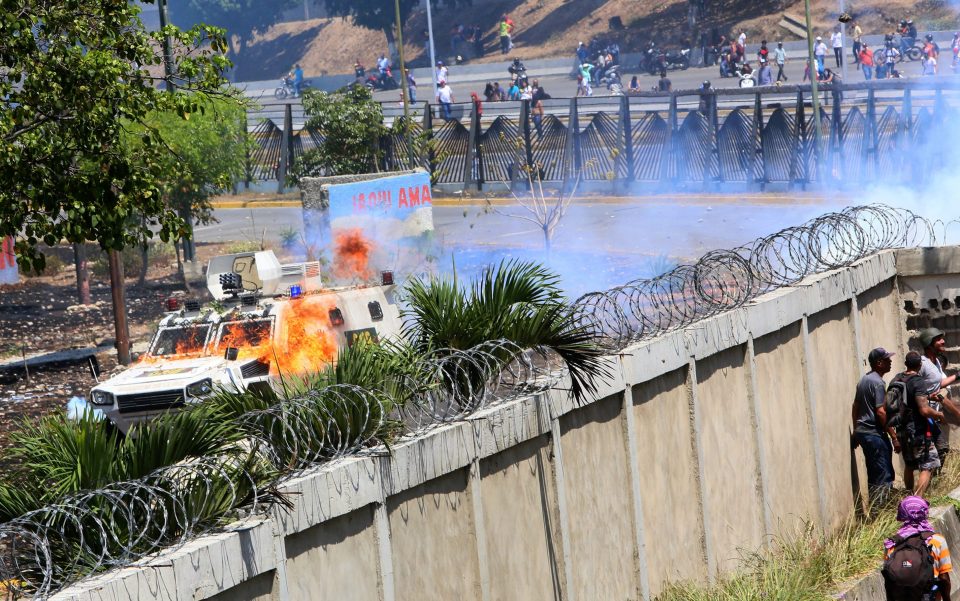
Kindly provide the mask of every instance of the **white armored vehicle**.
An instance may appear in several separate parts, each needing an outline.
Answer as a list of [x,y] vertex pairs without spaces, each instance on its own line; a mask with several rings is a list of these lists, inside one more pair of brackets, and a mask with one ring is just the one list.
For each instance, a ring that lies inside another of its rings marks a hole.
[[391,271],[381,274],[381,286],[324,289],[321,285],[319,262],[280,264],[271,250],[218,256],[211,260],[207,272],[207,286],[216,301],[204,307],[194,299],[168,299],[168,314],[162,319],[145,355],[125,371],[93,387],[88,406],[100,411],[125,434],[134,424],[168,410],[203,400],[217,387],[241,390],[254,386],[275,385],[284,377],[315,371],[336,359],[337,349],[367,335],[374,341],[400,334],[400,319]]

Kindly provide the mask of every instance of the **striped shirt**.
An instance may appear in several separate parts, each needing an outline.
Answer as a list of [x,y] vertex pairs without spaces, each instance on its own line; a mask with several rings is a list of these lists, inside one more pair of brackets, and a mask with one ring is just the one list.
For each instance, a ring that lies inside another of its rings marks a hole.
[[[930,549],[933,562],[934,577],[939,578],[942,574],[946,574],[952,572],[952,566],[949,549],[945,538],[940,534],[934,534],[925,542]],[[889,558],[893,549],[886,549],[885,557]]]

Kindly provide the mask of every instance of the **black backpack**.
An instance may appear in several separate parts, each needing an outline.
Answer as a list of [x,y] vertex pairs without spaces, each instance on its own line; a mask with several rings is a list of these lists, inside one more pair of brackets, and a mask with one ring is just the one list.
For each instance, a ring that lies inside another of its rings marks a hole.
[[884,404],[887,426],[896,430],[898,439],[905,443],[910,442],[907,427],[913,420],[913,405],[908,398],[908,392],[907,382],[916,375],[905,376],[902,372],[896,376],[889,384],[885,393]]
[[925,593],[930,592],[935,582],[932,555],[926,541],[935,533],[924,531],[905,538],[898,536],[893,537],[894,546],[884,563],[881,571],[883,575],[888,599],[899,601],[920,601]]

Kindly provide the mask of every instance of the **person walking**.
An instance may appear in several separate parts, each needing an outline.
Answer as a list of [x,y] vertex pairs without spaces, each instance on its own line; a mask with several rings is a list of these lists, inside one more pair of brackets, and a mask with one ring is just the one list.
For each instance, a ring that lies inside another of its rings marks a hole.
[[[946,352],[945,332],[933,327],[920,330],[918,340],[923,349],[922,356],[922,363],[919,373],[923,382],[922,392],[927,395],[931,406],[938,410],[944,408],[953,409],[953,405],[948,402],[945,393],[945,388],[956,382],[957,374],[945,375],[941,358]],[[941,464],[950,450],[949,437],[949,428],[944,427],[935,429],[934,437]]]
[[438,83],[438,89],[436,98],[442,108],[444,121],[450,121],[452,118],[451,104],[455,101],[452,89],[447,85],[445,80],[440,80]]
[[785,65],[787,58],[786,53],[783,47],[783,42],[781,41],[777,43],[777,47],[773,53],[774,60],[778,68],[776,82],[785,81],[789,80],[784,71]]
[[304,72],[300,64],[296,63],[293,72],[293,96],[298,98],[301,94],[301,90],[304,79]]
[[831,32],[831,41],[836,63],[836,68],[841,68],[843,60],[843,44],[842,33],[838,26],[832,34]]
[[767,60],[765,59],[760,59],[758,71],[758,86],[768,86],[773,84],[772,70]]
[[[885,409],[886,384],[883,379],[884,375],[890,372],[894,353],[888,352],[881,346],[870,351],[868,358],[870,369],[860,380],[856,387],[852,409],[852,417],[854,426],[853,435],[856,446],[860,447],[863,453],[867,471],[868,489],[871,504],[882,503],[891,490],[895,475],[892,461],[893,445],[887,431],[887,417]],[[900,451],[899,444],[896,450]]]
[[814,47],[814,55],[817,65],[816,64],[818,77],[821,76],[825,68],[825,58],[827,51],[827,47],[820,36],[816,36],[816,43]]
[[887,601],[950,601],[952,584],[950,576],[952,565],[948,544],[943,536],[935,531],[929,520],[929,504],[920,496],[908,496],[901,501],[897,510],[897,520],[902,523],[895,536],[884,541],[884,563],[881,571],[884,580]]
[[865,80],[869,80],[873,78],[874,58],[874,53],[868,46],[866,43],[862,43],[860,47],[859,57],[859,65],[863,73]]

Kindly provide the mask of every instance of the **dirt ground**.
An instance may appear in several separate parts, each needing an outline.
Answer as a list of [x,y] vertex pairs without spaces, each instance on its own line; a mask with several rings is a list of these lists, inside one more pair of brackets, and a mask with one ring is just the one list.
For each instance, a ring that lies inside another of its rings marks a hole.
[[[68,349],[101,346],[112,347],[115,337],[109,278],[91,274],[91,305],[79,305],[73,263],[68,263],[55,272],[35,277],[22,277],[20,285],[0,286],[0,364],[20,356]],[[7,432],[23,419],[62,410],[73,395],[88,396],[90,388],[96,383],[87,362],[51,365],[29,369],[29,376],[23,368],[0,370],[0,449],[8,445]],[[152,265],[143,286],[138,285],[136,276],[126,278],[126,300],[131,341],[135,343],[148,341],[164,310],[163,301],[175,293],[185,293],[174,260],[170,262]],[[97,354],[103,378],[117,367],[115,352],[111,349]],[[223,251],[223,245],[197,244],[197,254],[201,264]],[[57,255],[69,258],[73,251],[57,248]],[[205,288],[194,286],[194,294],[206,296]]]
[[[497,20],[506,12],[515,23],[513,55],[526,59],[572,57],[578,41],[587,42],[596,37],[617,40],[625,52],[637,49],[651,39],[668,46],[677,45],[682,37],[693,37],[688,24],[688,0],[665,2],[653,0],[473,0],[473,5],[451,9],[435,1],[432,15],[437,59],[448,59],[454,55],[450,45],[450,31],[456,24],[479,25],[484,33],[485,57],[475,59],[466,51],[460,51],[472,62],[504,62],[498,48]],[[358,59],[369,68],[387,47],[385,33],[356,27],[349,19],[329,18],[277,24],[262,34],[236,59],[238,80],[259,80],[280,77],[299,61],[308,77],[352,72],[354,61]],[[763,39],[790,41],[798,38],[778,25],[784,11],[802,19],[804,13],[803,2],[719,0],[706,3],[707,13],[700,23],[704,30],[716,27],[721,34],[746,29],[749,44]],[[957,28],[958,9],[943,0],[866,0],[846,3],[846,10],[859,20],[865,34],[889,32],[901,18],[912,17],[920,30]],[[406,60],[415,67],[430,64],[425,48],[426,14],[422,11],[413,14],[404,29]],[[811,0],[811,9],[816,33],[829,33],[839,13],[837,0]],[[623,29],[610,29],[610,20],[619,16]]]

